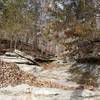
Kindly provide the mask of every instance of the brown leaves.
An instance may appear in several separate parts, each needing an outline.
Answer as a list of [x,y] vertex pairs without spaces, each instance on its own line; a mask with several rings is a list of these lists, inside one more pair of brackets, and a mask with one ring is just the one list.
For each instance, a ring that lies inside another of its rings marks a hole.
[[13,63],[9,63],[1,61],[0,62],[0,87],[5,87],[9,85],[14,85],[12,86],[17,85],[23,83],[27,82],[26,81],[27,79],[29,84],[30,83],[35,80],[35,77],[32,75],[26,73],[20,70],[18,66],[17,66]]

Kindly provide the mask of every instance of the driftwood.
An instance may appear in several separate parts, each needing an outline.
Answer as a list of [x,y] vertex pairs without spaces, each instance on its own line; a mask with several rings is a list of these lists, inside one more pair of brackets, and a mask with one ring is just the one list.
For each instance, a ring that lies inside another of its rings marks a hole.
[[19,50],[14,49],[16,50],[14,52],[21,57],[26,59],[37,65],[39,65],[39,63],[35,61],[35,58],[31,56],[26,54],[26,53]]

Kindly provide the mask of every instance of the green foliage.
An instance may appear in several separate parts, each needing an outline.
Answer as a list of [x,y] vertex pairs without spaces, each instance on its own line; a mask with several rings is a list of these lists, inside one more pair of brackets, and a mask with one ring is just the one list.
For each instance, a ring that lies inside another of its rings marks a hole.
[[24,17],[22,17],[20,9],[21,5],[19,7],[19,2],[18,1],[16,2],[12,2],[8,0],[9,1],[4,1],[4,4],[5,6],[2,12],[1,18],[2,22],[2,26],[1,24],[2,28],[7,29],[11,28],[9,29],[12,30],[13,29],[15,24],[20,24],[22,22],[22,18]]
[[4,32],[10,35],[8,36],[16,35],[27,29],[31,27],[32,28],[33,17],[32,12],[28,11],[27,8],[27,0],[3,0],[2,2],[4,6],[3,10],[1,11],[0,18],[0,31],[6,31]]
[[92,5],[92,0],[91,1],[83,0],[77,0],[78,4],[77,8],[76,9],[76,17],[79,19],[83,19],[84,17],[86,21],[90,19],[90,18],[94,16],[95,10],[93,3]]

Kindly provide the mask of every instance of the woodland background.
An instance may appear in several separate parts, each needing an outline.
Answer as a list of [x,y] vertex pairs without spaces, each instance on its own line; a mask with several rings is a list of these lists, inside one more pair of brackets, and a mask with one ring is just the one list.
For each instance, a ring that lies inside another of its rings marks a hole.
[[[84,40],[91,41],[88,39],[93,39],[97,37],[99,38],[100,28],[100,0],[0,0],[0,36],[1,44],[0,48],[10,48],[10,50],[15,49],[13,48],[18,48],[21,50],[25,50],[29,52],[31,52],[31,54],[36,54],[48,56],[49,55],[54,56],[54,55],[58,56],[63,52],[67,50],[72,49],[72,45],[71,48],[68,44],[68,40],[69,41],[73,42],[74,40],[72,39],[77,39],[80,41],[79,39]],[[68,46],[65,45],[67,44]]]

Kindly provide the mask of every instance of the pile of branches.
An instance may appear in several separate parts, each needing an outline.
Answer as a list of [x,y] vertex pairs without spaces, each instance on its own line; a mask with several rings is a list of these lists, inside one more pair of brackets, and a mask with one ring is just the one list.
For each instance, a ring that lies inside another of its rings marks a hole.
[[100,72],[99,74],[100,68],[100,53],[99,55],[100,51],[100,38],[98,37],[93,38],[92,36],[92,38],[88,37],[86,39],[86,37],[84,38],[80,38],[76,43],[76,47],[79,49],[74,49],[74,53],[76,52],[75,56],[78,55],[77,57],[78,58],[74,60],[77,62],[71,66],[70,71],[72,75],[71,79],[72,77],[72,81],[73,80],[80,84],[88,85],[97,86],[97,85],[99,78],[100,74],[99,76]]
[[76,37],[72,38],[70,42],[66,43],[64,43],[65,47],[66,47],[66,51],[67,51],[69,52],[65,55],[71,59],[75,59],[74,60],[86,57],[100,57],[100,53],[99,55],[100,51],[100,36],[96,35],[98,36],[94,36],[90,35],[86,37]]

